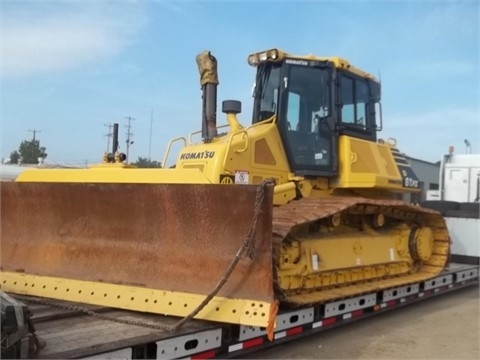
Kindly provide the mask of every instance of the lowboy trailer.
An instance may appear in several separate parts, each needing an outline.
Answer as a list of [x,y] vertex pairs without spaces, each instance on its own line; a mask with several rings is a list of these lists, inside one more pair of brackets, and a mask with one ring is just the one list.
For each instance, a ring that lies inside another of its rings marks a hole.
[[[175,317],[143,313],[96,306],[89,306],[63,301],[43,299],[30,296],[2,294],[2,358],[112,358],[135,359],[158,358],[163,359],[186,358],[194,359],[239,357],[249,352],[262,349],[346,324],[470,286],[479,286],[479,266],[474,264],[451,263],[441,275],[430,280],[380,291],[367,293],[356,297],[308,307],[281,310],[277,317],[277,325],[270,341],[265,328],[204,321],[193,319],[177,332],[171,331],[179,319]],[[16,337],[18,341],[5,348]],[[17,286],[29,286],[21,283]],[[9,281],[3,277],[2,282]]]

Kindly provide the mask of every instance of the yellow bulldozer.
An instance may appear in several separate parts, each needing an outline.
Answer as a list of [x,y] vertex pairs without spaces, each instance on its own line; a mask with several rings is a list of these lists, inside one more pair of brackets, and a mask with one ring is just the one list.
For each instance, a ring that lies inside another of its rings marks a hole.
[[169,141],[165,160],[175,142],[183,144],[173,167],[158,169],[139,169],[126,163],[124,155],[118,152],[118,134],[111,153],[105,154],[103,163],[84,169],[34,169],[25,171],[13,182],[1,185],[1,289],[7,292],[149,312],[255,326],[274,326],[278,307],[302,306],[353,297],[373,290],[386,289],[434,277],[444,269],[448,261],[450,239],[443,219],[438,212],[401,201],[402,194],[419,192],[420,182],[393,140],[376,139],[382,127],[380,84],[376,78],[338,57],[297,56],[276,49],[250,54],[247,62],[257,69],[253,93],[253,116],[251,126],[242,126],[236,117],[241,111],[240,101],[228,100],[221,104],[229,125],[217,126],[217,61],[209,51],[197,55],[203,97],[202,130]]

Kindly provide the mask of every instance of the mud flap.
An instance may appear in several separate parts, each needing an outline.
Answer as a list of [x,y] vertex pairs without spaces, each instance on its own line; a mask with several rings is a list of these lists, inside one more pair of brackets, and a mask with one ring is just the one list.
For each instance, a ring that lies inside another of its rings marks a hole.
[[[44,183],[12,183],[1,185],[1,250],[2,290],[10,292],[172,315],[185,316],[207,296],[222,278],[251,229],[258,186],[250,185],[122,184]],[[254,238],[254,258],[242,257],[220,291],[196,317],[205,319],[267,327],[270,307],[274,302],[272,271],[272,208],[273,186],[266,186]]]

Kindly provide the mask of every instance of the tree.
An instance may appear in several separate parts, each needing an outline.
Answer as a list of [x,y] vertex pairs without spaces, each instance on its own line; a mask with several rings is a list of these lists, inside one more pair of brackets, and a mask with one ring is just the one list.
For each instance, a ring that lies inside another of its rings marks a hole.
[[146,158],[138,157],[138,160],[134,163],[133,164],[140,168],[161,168],[161,163],[153,160],[153,161]]
[[20,144],[18,153],[22,159],[22,163],[27,164],[37,164],[40,157],[44,159],[47,157],[46,148],[40,146],[40,140],[25,140]]
[[10,155],[10,164],[18,164],[20,157],[20,155],[17,150],[13,151]]

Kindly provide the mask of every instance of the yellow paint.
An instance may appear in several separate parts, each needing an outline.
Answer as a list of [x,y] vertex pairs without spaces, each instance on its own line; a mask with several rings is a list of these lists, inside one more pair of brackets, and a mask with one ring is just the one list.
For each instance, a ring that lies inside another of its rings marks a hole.
[[[21,273],[1,272],[0,282],[0,290],[16,294],[23,294],[55,299],[119,308],[130,310],[185,317],[191,312],[204,300],[205,296],[181,292],[175,292],[113,284],[84,281],[53,277],[29,275]],[[269,318],[270,304],[252,299],[230,299],[222,297],[214,297],[195,318],[239,324],[267,327]]]
[[108,165],[103,167],[94,167],[87,169],[32,169],[21,173],[16,180],[18,182],[50,182],[105,183],[182,183],[186,184],[205,183],[211,183],[198,169],[152,169],[126,168]]
[[403,188],[401,175],[398,170],[391,150],[392,146],[387,144],[375,143],[361,139],[354,138],[346,136],[339,136],[339,176],[338,181],[335,185],[336,188],[362,188],[373,189],[377,188],[404,191],[418,191]]
[[349,282],[370,279],[380,278],[386,275],[398,275],[410,271],[413,261],[408,252],[408,244],[410,229],[407,225],[403,224],[395,228],[379,231],[368,229],[359,232],[345,226],[341,226],[330,232],[323,230],[310,235],[302,231],[300,235],[289,235],[289,245],[282,245],[279,257],[279,268],[278,272],[280,287],[286,291],[299,289],[312,288],[318,289],[324,286],[340,285]]
[[276,185],[274,189],[274,203],[277,204],[285,204],[289,202],[294,199],[296,195],[296,191],[295,190],[296,188],[294,183],[290,182],[284,184]]

